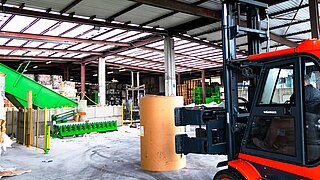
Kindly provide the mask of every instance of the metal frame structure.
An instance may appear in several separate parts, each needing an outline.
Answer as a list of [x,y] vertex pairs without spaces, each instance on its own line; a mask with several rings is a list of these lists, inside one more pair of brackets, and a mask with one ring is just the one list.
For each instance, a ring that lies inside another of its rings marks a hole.
[[[116,1],[102,1],[114,8],[109,11],[100,11],[102,0],[96,0],[88,5],[89,0],[73,0],[48,4],[41,1],[12,1],[1,1],[0,42],[0,57],[3,62],[16,65],[26,60],[32,60],[33,64],[37,63],[39,67],[48,68],[47,64],[41,66],[41,62],[63,63],[75,70],[68,74],[74,78],[81,72],[77,64],[85,64],[87,68],[87,77],[95,74],[90,66],[96,66],[99,57],[105,57],[108,68],[116,67],[133,69],[164,74],[164,45],[163,36],[171,35],[174,39],[176,72],[182,74],[197,74],[203,70],[208,71],[222,67],[222,43],[221,14],[222,6],[221,2],[205,0],[181,1],[168,0],[160,2],[154,0]],[[309,11],[312,17],[317,16],[318,1],[314,0],[309,3],[302,0],[284,1],[260,0],[270,5],[270,46],[271,50],[287,47],[294,47],[304,39],[311,37],[310,33],[319,30],[319,23],[310,20]],[[248,42],[241,34],[236,36],[237,42],[237,58],[245,57],[248,53]],[[92,14],[87,8],[97,8],[96,14]],[[38,69],[30,69],[27,71],[36,73]],[[304,30],[299,29],[310,25],[310,29]],[[245,25],[247,21],[241,20],[241,25]],[[66,74],[61,65],[62,74]],[[17,25],[12,29],[12,23]]]

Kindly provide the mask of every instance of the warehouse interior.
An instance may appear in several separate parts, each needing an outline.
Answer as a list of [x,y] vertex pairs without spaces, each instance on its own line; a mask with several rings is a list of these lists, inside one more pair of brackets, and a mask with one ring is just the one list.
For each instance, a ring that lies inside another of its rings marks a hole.
[[[169,142],[163,133],[174,127],[174,108],[183,106],[196,108],[198,106],[223,107],[226,90],[224,81],[227,77],[223,59],[229,54],[224,48],[223,19],[225,18],[223,10],[224,1],[216,0],[116,0],[1,0],[0,19],[0,76],[4,80],[0,84],[4,107],[0,114],[2,133],[8,135],[5,140],[10,139],[10,145],[6,146],[2,138],[0,165],[1,176],[10,176],[10,179],[35,179],[45,177],[51,179],[212,179],[217,172],[226,167],[217,167],[218,163],[229,158],[225,155],[189,154],[185,156],[174,152],[174,165],[167,159],[173,156],[169,155],[156,148],[151,149],[158,152],[156,162],[143,157],[153,156],[145,149],[149,147],[146,142],[147,136],[149,119],[156,119],[150,132],[161,132],[156,136],[167,147],[175,147],[173,134]],[[268,35],[261,43],[260,53],[270,52],[296,47],[306,40],[319,37],[319,0],[257,0],[259,6],[267,6],[267,18],[260,22],[260,30],[267,31]],[[240,61],[253,54],[247,34],[241,33],[235,36],[234,58]],[[246,102],[249,83],[244,79],[240,79],[237,84],[239,96]],[[196,129],[195,125],[184,126],[179,132],[190,132]],[[239,13],[238,24],[247,24],[247,18]],[[160,113],[168,111],[170,118]],[[239,4],[251,3],[241,0]],[[150,142],[159,140],[148,138]],[[162,124],[172,125],[168,128]],[[161,165],[161,161],[165,161],[165,165]],[[143,115],[147,120],[142,120]],[[282,84],[288,85],[288,81]]]

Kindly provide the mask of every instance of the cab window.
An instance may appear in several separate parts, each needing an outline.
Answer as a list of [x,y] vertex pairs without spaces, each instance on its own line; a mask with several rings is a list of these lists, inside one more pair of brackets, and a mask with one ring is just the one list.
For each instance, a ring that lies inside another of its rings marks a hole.
[[262,96],[261,96],[259,101],[258,101],[260,105],[267,104],[282,104],[289,103],[294,90],[293,85],[293,65],[286,65],[281,67],[277,67],[269,69],[268,74],[265,85],[264,86]]

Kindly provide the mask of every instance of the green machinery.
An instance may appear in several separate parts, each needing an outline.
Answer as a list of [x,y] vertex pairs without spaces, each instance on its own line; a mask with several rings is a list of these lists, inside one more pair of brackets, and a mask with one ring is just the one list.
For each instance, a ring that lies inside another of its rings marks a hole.
[[103,132],[113,131],[117,130],[117,121],[96,121],[92,122],[78,122],[62,123],[53,125],[54,130],[53,135],[53,137],[64,138],[62,137],[71,136],[75,136],[88,133],[94,132],[105,133]]
[[[220,88],[222,87],[218,86],[213,86],[211,87],[206,87],[206,96],[205,103],[207,104],[213,102],[215,102],[219,104],[221,103],[221,100],[220,95],[221,97]],[[192,102],[198,105],[203,103],[202,91],[202,87],[196,87],[192,89]]]
[[82,122],[70,122],[68,121],[79,115],[73,110],[67,112],[51,116],[53,129],[52,136],[55,137],[62,138],[68,136],[75,136],[88,133],[94,132],[105,133],[103,132],[113,131],[117,130],[117,121],[102,121]]
[[51,117],[52,122],[56,122],[53,124],[56,124],[65,123],[69,121],[71,117],[72,119],[78,114],[74,111],[76,110],[70,110],[72,111],[68,111],[60,114],[55,115],[57,114],[53,114]]
[[17,107],[27,107],[27,93],[30,89],[32,92],[33,105],[42,108],[49,108],[72,107],[77,107],[77,103],[69,99],[50,89],[25,76],[21,73],[18,72],[18,70],[14,70],[0,63],[0,72],[6,73],[5,83],[5,87],[6,97]]

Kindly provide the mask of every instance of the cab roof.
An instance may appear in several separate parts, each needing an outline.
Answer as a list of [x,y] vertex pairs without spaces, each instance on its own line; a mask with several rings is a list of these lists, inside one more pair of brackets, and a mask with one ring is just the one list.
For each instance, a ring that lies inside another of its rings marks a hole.
[[310,39],[304,41],[296,47],[294,48],[290,48],[276,51],[258,54],[248,56],[248,60],[256,60],[268,58],[276,57],[294,54],[301,53],[306,53],[311,54],[319,58],[320,58],[320,39]]

